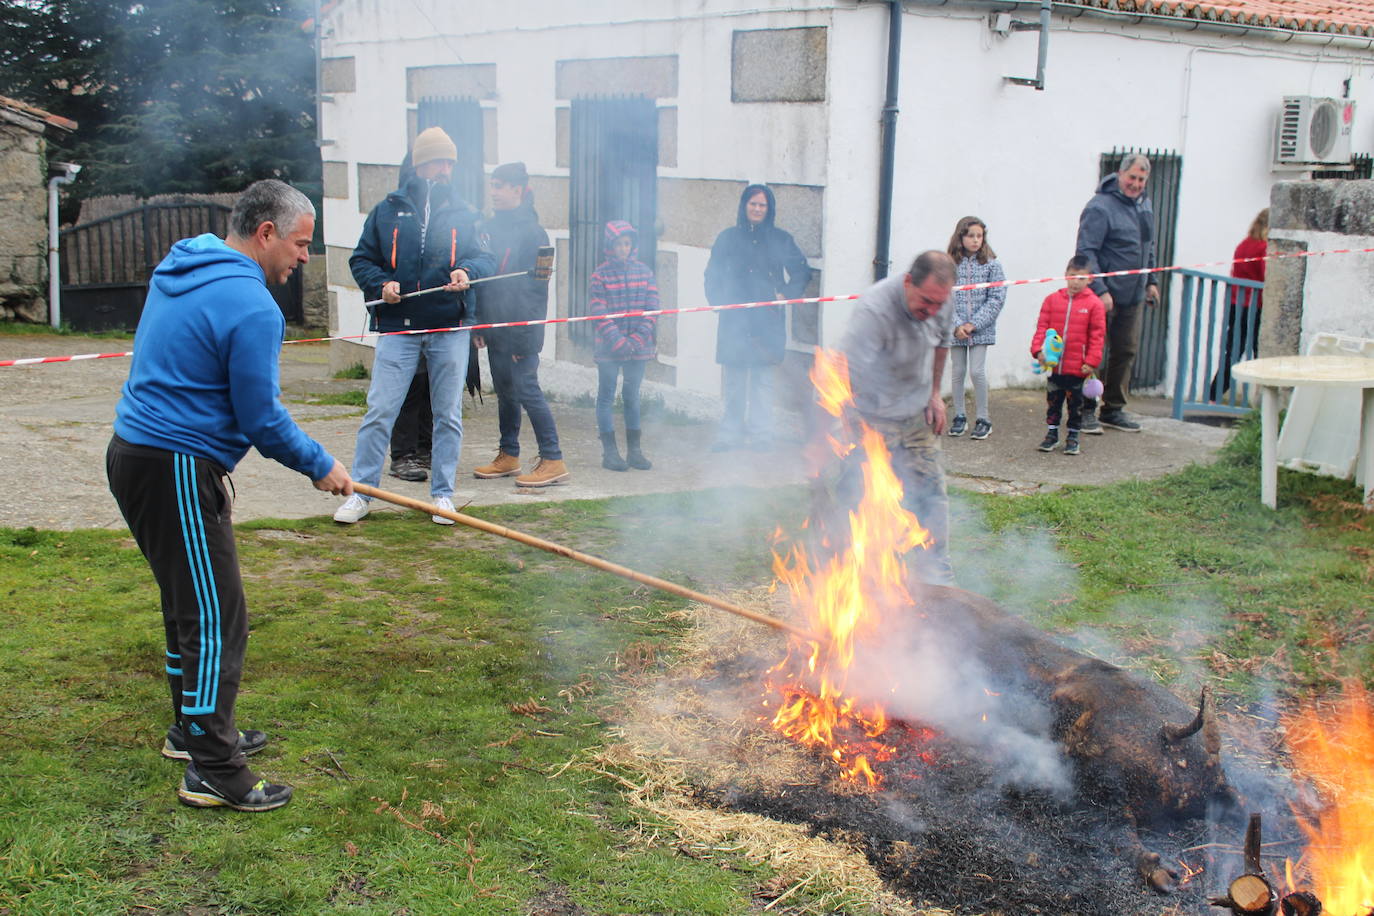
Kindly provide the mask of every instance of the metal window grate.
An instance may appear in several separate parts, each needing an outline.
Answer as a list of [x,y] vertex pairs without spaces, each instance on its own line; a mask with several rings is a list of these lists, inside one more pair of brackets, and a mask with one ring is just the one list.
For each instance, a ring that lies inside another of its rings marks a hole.
[[[656,183],[658,140],[658,116],[655,100],[642,97],[573,99],[570,114],[570,233],[569,316],[580,316],[588,313],[588,281],[602,257],[604,224],[613,218],[629,221],[638,231],[639,259],[656,270]],[[577,322],[568,326],[569,337],[577,344],[588,345],[594,335],[591,322]]]
[[480,211],[484,205],[485,177],[483,162],[484,141],[482,112],[478,101],[468,97],[427,97],[420,100],[417,113],[417,126],[420,131],[436,126],[442,128],[454,142],[457,149],[458,159],[450,182],[461,198]]

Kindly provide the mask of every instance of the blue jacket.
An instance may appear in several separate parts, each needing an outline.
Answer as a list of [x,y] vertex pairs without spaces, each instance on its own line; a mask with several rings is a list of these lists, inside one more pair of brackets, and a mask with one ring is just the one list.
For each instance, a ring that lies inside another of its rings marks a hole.
[[[1120,192],[1117,173],[1111,173],[1101,181],[1098,191],[1085,207],[1080,217],[1076,253],[1089,258],[1092,273],[1155,267],[1154,217],[1151,203],[1144,192],[1134,200]],[[1112,294],[1114,305],[1129,306],[1141,303],[1145,297],[1146,287],[1151,278],[1148,273],[1094,280],[1090,287],[1100,296],[1104,291]]]
[[[974,290],[956,291],[954,295],[954,326],[958,326],[971,321],[976,327],[970,338],[962,340],[955,338],[952,343],[957,346],[992,345],[996,343],[996,322],[1005,303],[1007,291],[1005,286]],[[979,263],[976,257],[964,257],[958,261],[956,285],[968,285],[989,282],[1000,282],[1006,279],[999,261],[995,257],[986,263]]]
[[155,271],[137,329],[130,373],[116,407],[115,432],[128,442],[209,459],[230,472],[253,445],[265,456],[317,480],[328,475],[335,459],[298,427],[279,400],[278,359],[285,329],[282,313],[266,288],[264,273],[257,263],[210,234],[177,242]]
[[[495,259],[476,231],[479,214],[459,198],[451,186],[412,177],[373,208],[367,217],[357,246],[349,261],[351,272],[367,300],[380,299],[382,285],[392,280],[399,282],[403,294],[447,284],[453,268],[466,270],[470,281],[495,274]],[[441,291],[376,307],[376,329],[384,332],[458,326],[464,317],[469,317],[463,294]],[[431,212],[421,251],[421,226],[427,197]]]

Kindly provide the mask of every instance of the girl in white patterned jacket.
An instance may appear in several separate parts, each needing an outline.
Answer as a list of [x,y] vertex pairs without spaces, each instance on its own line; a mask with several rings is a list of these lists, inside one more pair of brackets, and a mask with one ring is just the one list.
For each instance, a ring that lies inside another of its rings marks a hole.
[[[995,341],[995,324],[1005,302],[1006,289],[1004,286],[954,292],[954,345],[951,349],[952,391],[952,420],[948,435],[960,436],[967,430],[968,424],[965,408],[965,374],[972,378],[975,400],[975,422],[971,435],[972,439],[986,439],[991,432],[991,423],[988,407],[987,350]],[[966,216],[958,222],[947,249],[957,266],[957,286],[1004,281],[1005,274],[987,240],[987,226],[977,216]]]

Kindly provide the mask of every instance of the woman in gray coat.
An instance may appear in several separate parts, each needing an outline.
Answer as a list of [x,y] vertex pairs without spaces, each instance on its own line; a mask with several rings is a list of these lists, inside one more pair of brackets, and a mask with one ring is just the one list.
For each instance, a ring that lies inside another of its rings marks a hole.
[[1005,281],[1005,274],[988,242],[986,224],[976,216],[966,216],[959,221],[948,245],[948,254],[954,259],[957,269],[956,291],[954,295],[954,338],[951,353],[953,419],[949,431],[949,436],[961,436],[967,429],[964,382],[966,374],[972,379],[975,399],[975,422],[971,438],[980,440],[989,437],[991,426],[988,405],[987,350],[995,341],[995,325],[1006,298],[1006,286],[969,290],[958,290],[958,286]]

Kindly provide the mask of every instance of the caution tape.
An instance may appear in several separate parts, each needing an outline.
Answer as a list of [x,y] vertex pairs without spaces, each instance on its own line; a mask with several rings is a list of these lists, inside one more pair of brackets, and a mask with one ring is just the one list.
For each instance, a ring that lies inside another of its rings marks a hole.
[[[286,340],[284,344],[312,343],[389,336],[440,333],[462,330],[473,331],[607,320],[634,317],[657,317],[815,303],[850,301],[860,298],[862,294],[798,298],[644,311],[636,310],[595,315],[571,316],[511,322],[497,322],[455,327],[379,332]],[[1143,268],[1096,273],[1087,275],[1091,279],[1151,274],[1299,257],[1312,257],[1374,252],[1374,248],[1360,248],[1292,252],[1246,258],[1153,268]],[[133,351],[113,352],[0,360],[0,368],[133,356]],[[953,286],[953,291],[969,291],[1000,287],[1010,287],[1062,282],[1065,276],[1060,274],[1041,278],[994,281]]]

